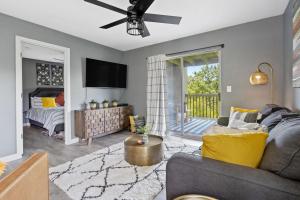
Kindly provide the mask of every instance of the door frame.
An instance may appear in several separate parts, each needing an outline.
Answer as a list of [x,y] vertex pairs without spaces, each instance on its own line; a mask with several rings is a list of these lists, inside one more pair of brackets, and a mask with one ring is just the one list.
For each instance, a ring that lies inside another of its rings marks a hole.
[[79,142],[79,138],[72,138],[71,129],[71,105],[70,82],[70,48],[65,47],[44,42],[16,35],[16,52],[15,56],[16,62],[16,137],[17,155],[22,157],[23,151],[23,101],[22,92],[23,94],[22,87],[23,89],[22,82],[22,46],[24,43],[29,44],[40,46],[60,51],[64,53],[64,93],[65,103],[64,107],[65,113],[64,112],[65,122],[65,144],[68,145]]

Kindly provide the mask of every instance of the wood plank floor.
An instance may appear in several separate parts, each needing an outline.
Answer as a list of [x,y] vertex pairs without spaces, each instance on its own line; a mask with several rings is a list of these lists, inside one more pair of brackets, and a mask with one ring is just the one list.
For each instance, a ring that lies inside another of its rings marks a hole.
[[[7,173],[13,169],[18,165],[25,159],[33,153],[39,151],[44,151],[48,152],[49,160],[49,167],[55,166],[64,163],[68,161],[85,155],[94,152],[98,150],[120,142],[124,141],[125,138],[129,136],[130,132],[124,131],[119,133],[113,134],[100,138],[94,139],[92,145],[88,146],[84,143],[80,143],[72,145],[65,145],[63,141],[46,136],[41,133],[42,129],[31,127],[25,127],[24,130],[24,154],[23,159],[15,161],[10,163],[6,172]],[[70,200],[70,198],[60,189],[54,184],[50,182],[50,200]]]
[[[123,131],[119,133],[109,135],[101,138],[97,138],[93,140],[93,143],[89,146],[84,143],[80,143],[66,146],[63,141],[46,136],[41,133],[42,129],[37,128],[33,127],[25,127],[24,130],[24,155],[22,159],[16,161],[10,162],[6,171],[4,175],[8,173],[17,166],[24,160],[33,153],[39,151],[48,152],[49,160],[49,167],[55,166],[88,154],[117,143],[125,141],[123,140],[131,134],[127,131]],[[70,198],[60,189],[54,184],[50,182],[50,200],[70,200]],[[200,141],[185,140],[173,136],[174,140],[179,140],[191,145],[200,145]],[[154,200],[165,200],[165,191],[162,191]]]

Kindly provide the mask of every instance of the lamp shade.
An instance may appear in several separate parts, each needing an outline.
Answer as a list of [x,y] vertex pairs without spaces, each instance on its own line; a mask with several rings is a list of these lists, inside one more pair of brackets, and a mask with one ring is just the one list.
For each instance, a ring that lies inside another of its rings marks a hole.
[[252,85],[263,85],[268,83],[269,79],[267,74],[258,69],[258,70],[251,74],[250,79],[251,86]]

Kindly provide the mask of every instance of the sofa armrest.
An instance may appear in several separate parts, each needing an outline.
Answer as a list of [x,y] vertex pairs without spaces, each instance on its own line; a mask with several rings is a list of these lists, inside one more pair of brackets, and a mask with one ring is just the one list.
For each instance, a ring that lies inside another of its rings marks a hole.
[[186,194],[200,194],[209,196],[224,200],[238,200],[242,199],[245,200],[262,199],[266,200],[281,199],[300,199],[300,184],[299,182],[280,177],[270,172],[258,169],[250,168],[223,162],[182,153],[177,153],[169,159],[167,164],[166,181],[166,186],[167,200],[172,200],[177,197]]
[[229,122],[229,117],[219,117],[217,121],[217,124],[221,126],[228,126]]

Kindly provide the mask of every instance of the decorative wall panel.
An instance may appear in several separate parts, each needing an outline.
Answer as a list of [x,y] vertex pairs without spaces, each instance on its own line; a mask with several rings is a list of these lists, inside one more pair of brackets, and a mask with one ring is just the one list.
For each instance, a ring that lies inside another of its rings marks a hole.
[[62,86],[64,85],[64,81],[63,76],[64,78],[63,70],[63,66],[55,65],[51,65],[51,85],[54,86]]
[[59,65],[53,65],[41,63],[37,63],[36,65],[37,83],[38,86],[63,86],[64,84],[64,79],[63,66]]
[[50,68],[49,64],[45,64],[37,63],[36,65],[37,81],[37,85],[40,86],[49,86],[50,84],[51,77],[50,76]]

